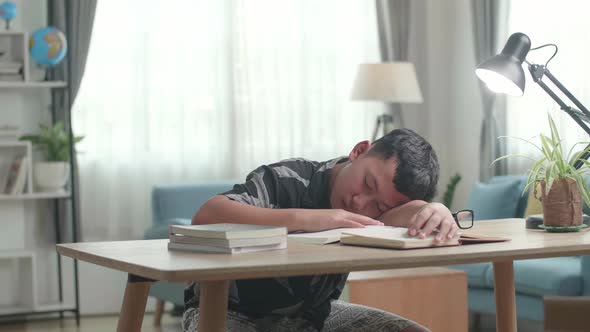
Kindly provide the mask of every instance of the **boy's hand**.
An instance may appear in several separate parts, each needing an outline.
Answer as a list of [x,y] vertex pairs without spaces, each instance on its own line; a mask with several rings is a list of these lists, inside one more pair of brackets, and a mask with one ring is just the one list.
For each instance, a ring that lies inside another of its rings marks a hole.
[[438,234],[436,234],[435,239],[438,242],[444,242],[458,235],[459,229],[454,220],[451,213],[447,207],[440,203],[430,203],[425,205],[419,210],[414,215],[411,219],[408,230],[409,235],[414,236],[418,235],[420,238],[424,238],[432,233],[433,231],[438,230]]
[[314,232],[327,230],[337,228],[361,228],[367,225],[384,225],[380,221],[361,215],[350,212],[340,209],[313,209],[311,210],[298,210],[295,215],[297,223],[303,225],[303,230],[307,232]]

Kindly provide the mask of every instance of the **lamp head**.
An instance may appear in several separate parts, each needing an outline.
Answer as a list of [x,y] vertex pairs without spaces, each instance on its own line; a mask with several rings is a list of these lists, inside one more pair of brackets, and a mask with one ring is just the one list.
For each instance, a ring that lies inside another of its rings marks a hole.
[[514,96],[523,96],[525,85],[525,79],[524,72],[522,65],[530,49],[531,43],[529,37],[522,33],[514,33],[509,38],[501,53],[485,61],[479,65],[475,71],[477,76],[485,83],[490,90],[497,93],[504,93]]

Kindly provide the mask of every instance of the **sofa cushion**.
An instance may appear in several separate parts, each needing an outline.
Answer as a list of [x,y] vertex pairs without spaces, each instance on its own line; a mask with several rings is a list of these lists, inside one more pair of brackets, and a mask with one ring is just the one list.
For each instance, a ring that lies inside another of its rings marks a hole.
[[177,185],[155,186],[152,190],[152,207],[153,223],[158,224],[166,220],[176,218],[192,218],[195,213],[207,200],[213,196],[231,189],[236,181],[218,181],[216,182],[207,182],[191,185]]
[[522,218],[526,209],[528,201],[528,196],[526,193],[522,193],[524,188],[526,184],[527,177],[523,175],[501,175],[492,177],[489,181],[490,184],[494,184],[504,182],[519,182],[518,187],[519,196],[517,206],[516,213],[515,217]]
[[464,271],[467,275],[468,283],[469,287],[491,287],[486,280],[487,273],[491,268],[491,263],[477,263],[475,264],[462,264],[449,266],[450,268]]
[[[518,293],[515,299],[517,310],[518,319],[532,320],[530,321],[542,322],[544,317],[544,304],[543,299],[537,296],[532,296]],[[495,301],[495,297],[493,289],[489,288],[484,288],[470,287],[468,294],[469,310],[478,313],[495,314],[496,310]]]
[[156,282],[151,285],[149,294],[157,298],[165,301],[170,302],[178,306],[184,306],[184,289],[187,285],[184,283],[176,283],[160,282]]
[[512,218],[516,217],[521,187],[521,180],[515,180],[513,181],[504,181],[496,183],[488,183],[488,184],[477,182],[474,185],[469,198],[468,207],[474,211],[474,216],[476,220],[483,220],[505,218]]
[[[514,267],[515,289],[518,294],[524,294],[538,296],[554,295],[565,296],[578,296],[582,294],[582,286],[583,282],[581,274],[581,261],[580,257],[557,257],[555,258],[549,258],[514,261]],[[486,284],[493,285],[493,269],[489,269],[486,273]]]

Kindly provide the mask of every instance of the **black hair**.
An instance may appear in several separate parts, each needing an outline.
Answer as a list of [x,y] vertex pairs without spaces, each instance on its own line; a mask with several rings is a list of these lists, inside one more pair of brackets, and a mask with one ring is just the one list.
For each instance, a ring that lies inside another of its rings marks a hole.
[[440,168],[436,154],[430,143],[417,133],[410,129],[405,128],[403,129],[396,129],[375,141],[372,147],[368,152],[368,156],[376,156],[385,160],[389,159],[393,157],[397,160],[396,174],[393,180],[396,190],[413,200],[418,200],[431,201],[436,194],[436,188],[439,177]]

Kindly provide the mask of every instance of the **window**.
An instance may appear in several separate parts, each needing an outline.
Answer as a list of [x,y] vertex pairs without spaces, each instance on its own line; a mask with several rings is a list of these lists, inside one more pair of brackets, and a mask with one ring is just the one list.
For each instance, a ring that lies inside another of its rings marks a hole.
[[243,178],[258,165],[292,157],[324,160],[346,154],[353,144],[370,136],[375,117],[382,109],[383,105],[352,102],[349,95],[357,64],[378,61],[378,44],[374,1],[256,0],[232,1],[158,1],[132,0],[120,2],[99,1],[85,75],[73,112],[76,133],[87,136],[79,145],[80,157],[83,223],[86,238],[138,238],[147,227],[150,219],[149,193],[153,184],[187,183],[218,178]]

